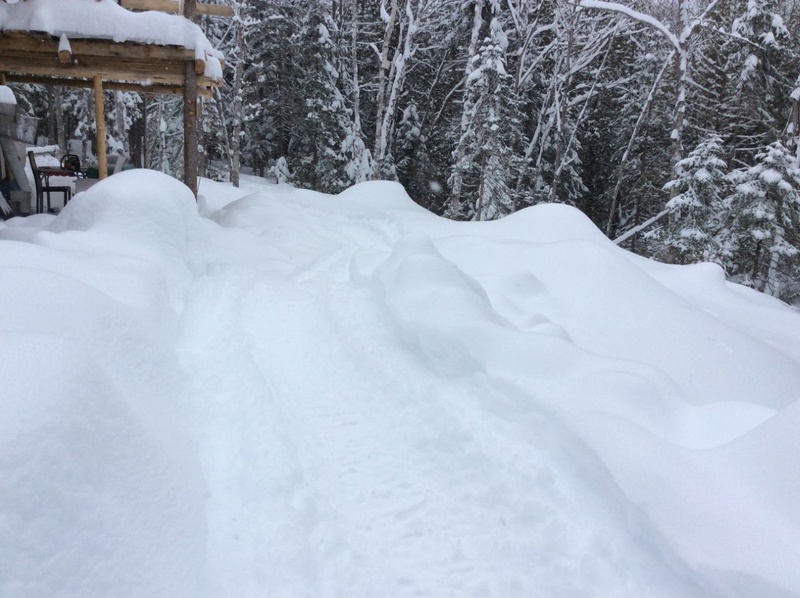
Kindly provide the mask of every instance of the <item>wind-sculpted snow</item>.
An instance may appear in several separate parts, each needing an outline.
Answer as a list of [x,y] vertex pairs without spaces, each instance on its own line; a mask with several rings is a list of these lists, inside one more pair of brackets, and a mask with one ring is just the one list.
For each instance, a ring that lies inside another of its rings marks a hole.
[[[145,197],[125,197],[125,187],[98,185],[96,195],[77,196],[57,220],[43,219],[51,227],[31,235],[28,242],[0,241],[0,421],[0,595],[9,597],[164,596],[197,596],[206,548],[205,487],[192,434],[176,410],[185,387],[173,348],[177,324],[169,294],[170,258],[163,245],[148,246],[157,230],[176,227],[163,214],[176,215],[166,206],[177,202],[169,191],[170,178],[156,175],[166,192],[160,193],[161,212],[148,216],[137,215],[134,205],[149,205]],[[94,218],[84,212],[104,188],[108,205],[94,204]],[[132,177],[140,190],[144,191],[145,177]]]
[[326,596],[761,597],[800,596],[800,578],[793,556],[800,553],[800,451],[797,391],[800,386],[800,319],[796,310],[726,282],[716,266],[668,267],[634,257],[613,245],[579,212],[564,206],[539,206],[492,223],[456,223],[437,218],[414,204],[396,183],[365,183],[334,197],[246,179],[240,192],[203,180],[200,219],[185,188],[162,175],[140,172],[117,175],[74,199],[61,214],[0,224],[0,538],[0,596]]

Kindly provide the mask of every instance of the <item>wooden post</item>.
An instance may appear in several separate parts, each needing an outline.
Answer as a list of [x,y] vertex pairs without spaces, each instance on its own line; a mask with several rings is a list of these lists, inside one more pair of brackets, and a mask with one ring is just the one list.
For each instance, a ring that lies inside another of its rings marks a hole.
[[[184,182],[192,191],[197,198],[198,189],[197,182],[198,168],[197,114],[197,75],[195,71],[195,63],[193,60],[185,62],[184,91]],[[184,17],[191,21],[196,17],[196,0],[184,0]]]
[[97,75],[94,79],[95,108],[96,116],[97,146],[99,179],[106,179],[108,174],[105,123],[103,92],[102,78]]

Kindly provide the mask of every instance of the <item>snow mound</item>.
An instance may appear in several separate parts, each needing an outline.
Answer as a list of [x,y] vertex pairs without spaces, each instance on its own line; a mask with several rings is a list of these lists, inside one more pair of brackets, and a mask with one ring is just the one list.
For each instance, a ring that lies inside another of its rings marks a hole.
[[562,204],[540,204],[516,212],[505,218],[493,222],[480,223],[481,228],[495,240],[524,240],[540,243],[552,243],[561,241],[582,240],[607,245],[614,245],[589,219],[586,215],[573,207]]
[[364,183],[334,197],[246,179],[240,191],[203,182],[202,219],[188,189],[158,173],[135,171],[114,176],[75,198],[59,216],[10,220],[0,231],[0,533],[9,558],[0,559],[0,596],[262,596],[266,590],[277,596],[597,596],[780,598],[800,596],[800,574],[793,557],[800,552],[800,435],[800,313],[779,302],[726,282],[716,266],[669,267],[633,256],[611,243],[579,211],[563,206],[536,206],[496,223],[451,222],[426,213],[394,183]]
[[104,180],[77,196],[68,204],[49,228],[51,232],[60,233],[71,231],[92,231],[119,238],[128,239],[153,251],[174,255],[188,261],[191,255],[190,246],[191,238],[200,226],[193,194],[185,185],[173,178],[155,171],[126,171]]
[[395,210],[423,211],[410,197],[400,183],[388,181],[369,181],[352,186],[335,197],[335,201],[341,201],[346,208],[366,210],[368,212]]
[[[202,221],[199,217],[193,194],[185,185],[171,177],[154,171],[137,170],[123,172],[102,181],[74,198],[45,230],[32,236],[35,242],[55,248],[115,254],[120,258],[148,263],[143,274],[164,279],[175,311],[180,309],[182,295],[187,289],[193,274],[201,273],[206,264],[203,256],[207,242]],[[25,236],[15,235],[20,241],[30,237],[29,230]]]

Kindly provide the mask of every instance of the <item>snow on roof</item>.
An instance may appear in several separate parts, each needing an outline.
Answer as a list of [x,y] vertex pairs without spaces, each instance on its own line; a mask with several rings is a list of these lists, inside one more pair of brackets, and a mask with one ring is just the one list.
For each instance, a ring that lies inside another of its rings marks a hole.
[[0,103],[7,104],[15,105],[17,104],[15,96],[13,92],[9,87],[0,84]]
[[179,46],[217,58],[222,58],[222,54],[215,49],[198,26],[182,16],[152,11],[137,13],[122,8],[113,0],[30,0],[13,4],[0,2],[0,31],[27,31],[46,32],[56,37],[64,34],[69,38],[111,39],[115,42],[135,42],[145,44],[168,46]]

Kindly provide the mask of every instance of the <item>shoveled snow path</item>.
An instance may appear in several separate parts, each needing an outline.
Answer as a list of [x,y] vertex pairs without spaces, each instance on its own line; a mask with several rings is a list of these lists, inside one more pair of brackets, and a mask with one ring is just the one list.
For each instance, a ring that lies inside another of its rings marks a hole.
[[404,339],[373,285],[351,281],[350,273],[372,253],[388,252],[403,231],[342,214],[342,227],[326,211],[315,223],[311,209],[288,254],[277,230],[240,242],[249,249],[216,266],[196,284],[185,310],[183,352],[186,372],[196,385],[186,411],[194,423],[209,489],[209,596],[227,596],[231,588],[246,589],[244,596],[640,596],[708,596],[696,587],[692,573],[652,538],[658,536],[620,493],[599,460],[531,396],[492,379],[486,372],[456,372],[444,381]]

